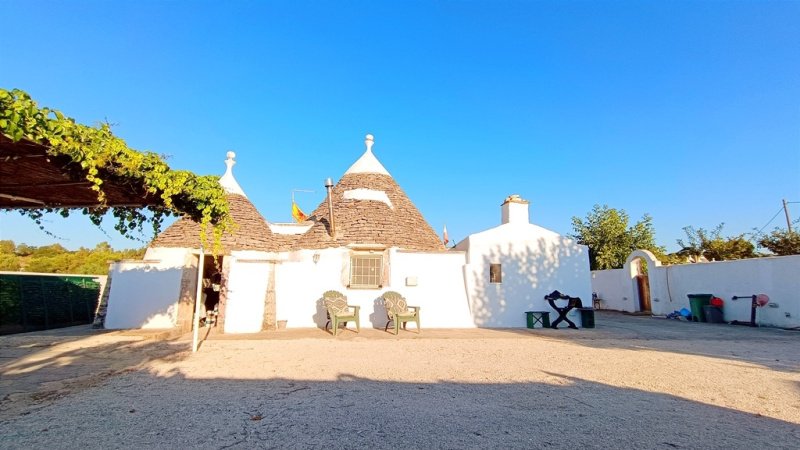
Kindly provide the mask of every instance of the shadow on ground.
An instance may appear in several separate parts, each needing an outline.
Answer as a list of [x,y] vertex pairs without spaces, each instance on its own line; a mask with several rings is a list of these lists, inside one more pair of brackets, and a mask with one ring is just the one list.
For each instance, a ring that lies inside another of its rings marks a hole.
[[0,337],[0,419],[14,416],[37,406],[98,384],[121,371],[139,367],[152,360],[176,361],[188,357],[188,346],[182,343],[144,340],[140,337],[126,336],[117,332],[96,331],[87,326],[76,327],[13,335]]
[[596,328],[574,330],[566,329],[552,330],[548,329],[518,330],[518,332],[532,334],[544,338],[570,342],[583,346],[594,348],[621,349],[636,351],[647,350],[686,355],[695,355],[739,362],[751,363],[779,371],[793,373],[800,372],[800,352],[795,350],[800,338],[800,332],[764,327],[754,328],[724,324],[694,323],[647,316],[634,316],[612,311],[595,311]]
[[37,447],[56,444],[62,447],[106,448],[118,446],[200,448],[640,448],[796,448],[800,433],[799,425],[690,401],[673,396],[611,386],[580,379],[554,375],[553,383],[411,383],[378,381],[342,374],[334,381],[309,381],[290,379],[241,380],[221,379],[190,379],[177,372],[163,377],[140,371],[113,378],[107,384],[91,391],[93,395],[74,396],[29,415],[0,423],[0,447]]

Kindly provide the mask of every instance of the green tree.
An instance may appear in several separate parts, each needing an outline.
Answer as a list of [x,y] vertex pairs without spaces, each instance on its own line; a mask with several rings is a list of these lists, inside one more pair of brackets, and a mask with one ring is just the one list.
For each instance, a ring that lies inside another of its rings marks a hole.
[[36,256],[42,257],[59,255],[67,252],[67,249],[59,244],[52,244],[47,246],[43,246],[35,248],[32,254]]
[[21,266],[20,265],[19,257],[12,253],[0,253],[0,271],[19,271]]
[[761,236],[757,242],[760,247],[765,248],[774,254],[779,256],[783,256],[800,254],[800,232],[784,230],[775,228],[770,234]]
[[34,250],[35,250],[35,247],[28,246],[27,244],[22,243],[16,246],[15,255],[23,257],[32,255]]
[[692,225],[683,228],[687,239],[678,239],[677,243],[682,248],[678,253],[688,258],[693,262],[699,261],[701,257],[714,261],[733,260],[758,257],[754,244],[742,235],[727,237],[721,235],[725,223],[721,223],[711,231],[700,228],[695,229]]
[[589,247],[590,269],[595,270],[621,268],[632,251],[639,249],[651,250],[656,256],[661,256],[665,253],[665,249],[655,244],[655,233],[651,217],[646,213],[640,221],[629,227],[629,215],[623,210],[619,210],[603,205],[595,205],[585,218],[573,217],[572,222],[574,234],[570,235],[580,243]]
[[16,246],[13,240],[0,240],[0,254],[14,254],[16,250]]

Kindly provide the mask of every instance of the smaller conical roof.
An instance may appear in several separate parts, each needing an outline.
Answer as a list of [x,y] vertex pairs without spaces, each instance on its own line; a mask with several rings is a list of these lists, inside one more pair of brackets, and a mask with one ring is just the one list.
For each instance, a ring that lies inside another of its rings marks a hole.
[[[220,183],[228,194],[226,198],[228,202],[230,215],[236,225],[233,232],[222,235],[221,242],[223,253],[229,253],[233,250],[279,251],[290,248],[293,238],[288,236],[277,236],[272,233],[268,223],[246,196],[233,175],[232,168],[235,163],[233,152],[228,152],[226,161],[227,169],[224,175],[220,179]],[[195,249],[200,248],[201,243],[200,234],[200,224],[187,217],[182,217],[154,239],[149,247],[191,248]]]

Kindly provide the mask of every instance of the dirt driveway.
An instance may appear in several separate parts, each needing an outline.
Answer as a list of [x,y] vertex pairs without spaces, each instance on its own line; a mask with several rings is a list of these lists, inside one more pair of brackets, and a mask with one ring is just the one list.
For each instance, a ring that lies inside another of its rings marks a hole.
[[0,338],[0,448],[62,447],[213,448],[541,448],[797,448],[800,441],[800,332],[680,322],[599,311],[595,330],[424,330],[421,336],[409,331],[396,337],[377,330],[348,331],[335,338],[320,330],[292,330],[243,336],[209,336],[197,354],[188,353],[189,337],[165,341],[78,328]]

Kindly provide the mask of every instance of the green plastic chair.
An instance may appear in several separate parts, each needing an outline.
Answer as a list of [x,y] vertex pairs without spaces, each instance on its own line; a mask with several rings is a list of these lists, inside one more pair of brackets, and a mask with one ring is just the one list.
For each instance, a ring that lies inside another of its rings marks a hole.
[[420,306],[408,306],[405,298],[399,293],[392,291],[388,291],[382,295],[388,318],[388,320],[384,330],[387,331],[390,323],[394,322],[395,336],[399,333],[400,324],[402,323],[402,328],[406,330],[407,321],[415,321],[418,333],[421,333],[420,322]]
[[339,324],[343,324],[346,329],[348,321],[354,321],[356,325],[356,332],[360,332],[360,306],[352,305],[348,305],[346,296],[339,292],[331,290],[327,291],[323,294],[323,302],[327,312],[327,316],[328,320],[325,326],[326,331],[332,323],[332,332],[335,337],[337,335]]

